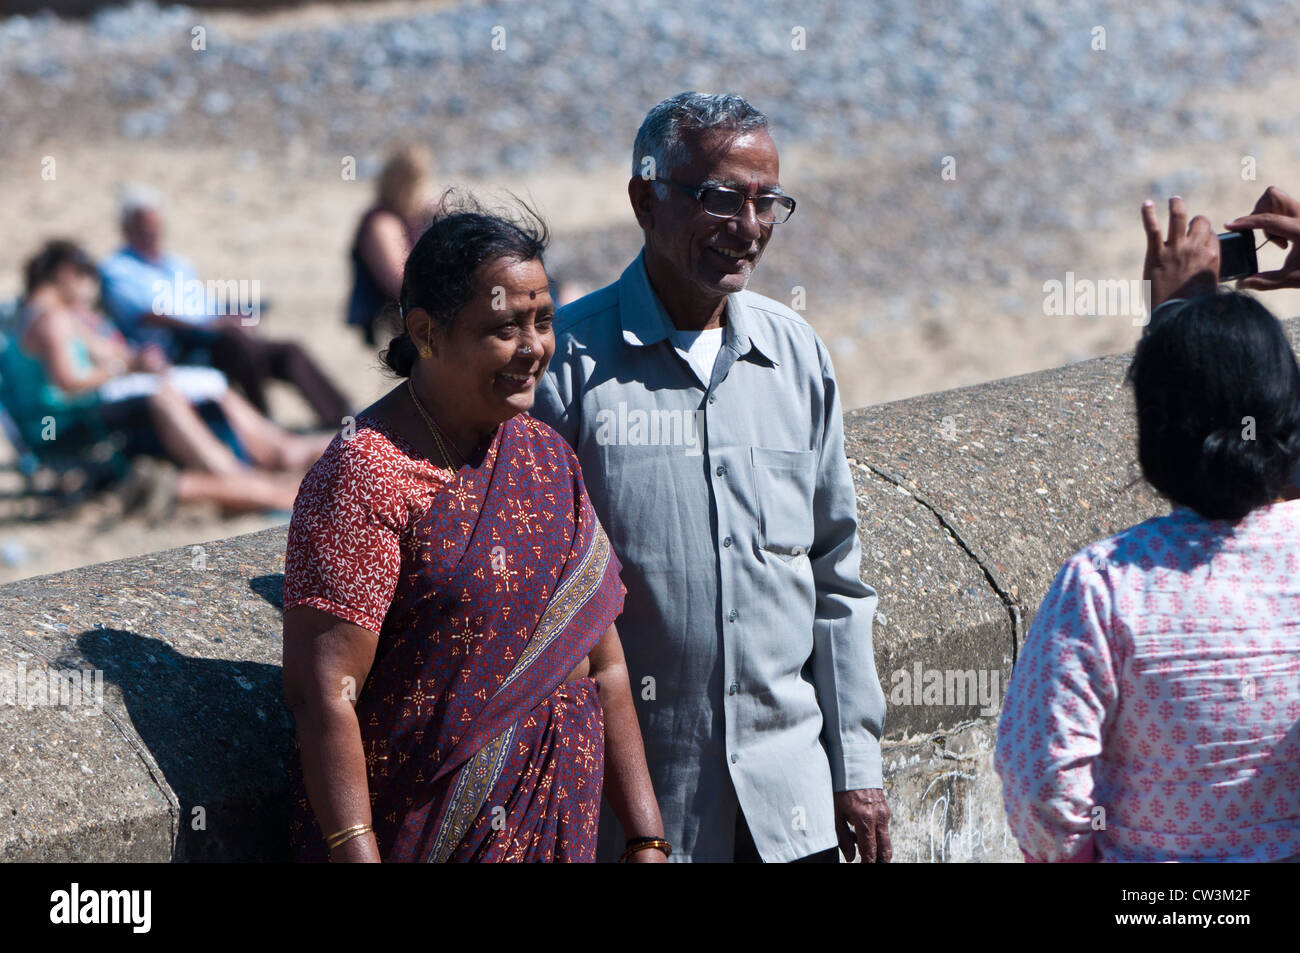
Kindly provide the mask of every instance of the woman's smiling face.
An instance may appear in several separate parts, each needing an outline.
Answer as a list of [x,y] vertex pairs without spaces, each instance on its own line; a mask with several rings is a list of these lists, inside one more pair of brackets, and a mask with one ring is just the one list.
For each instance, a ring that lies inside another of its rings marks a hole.
[[452,386],[461,413],[474,420],[495,425],[532,408],[537,386],[555,349],[553,326],[554,307],[544,267],[539,259],[523,261],[503,257],[482,265],[476,277],[474,297],[457,313],[447,330],[433,339],[435,375]]

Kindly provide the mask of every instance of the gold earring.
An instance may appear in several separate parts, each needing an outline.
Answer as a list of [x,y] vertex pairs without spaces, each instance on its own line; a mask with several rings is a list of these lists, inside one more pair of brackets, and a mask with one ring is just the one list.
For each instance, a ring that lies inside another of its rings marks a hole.
[[432,357],[432,351],[429,343],[419,346],[419,351],[420,357],[426,359]]

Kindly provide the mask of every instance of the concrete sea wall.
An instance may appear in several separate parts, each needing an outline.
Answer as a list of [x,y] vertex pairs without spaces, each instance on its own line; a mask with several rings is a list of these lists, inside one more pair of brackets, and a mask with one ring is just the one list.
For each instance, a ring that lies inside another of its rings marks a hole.
[[[1016,861],[1020,854],[1006,829],[992,755],[996,717],[1018,648],[1061,562],[1083,545],[1167,509],[1138,478],[1129,389],[1122,383],[1129,356],[1116,355],[1025,376],[870,407],[846,415],[846,449],[858,490],[863,576],[881,595],[875,631],[876,666],[890,703],[884,758],[896,862]],[[281,528],[20,581],[0,588],[0,715],[0,860],[285,860],[287,797],[284,764],[292,745],[292,724],[280,700],[281,606],[286,528]],[[24,674],[25,699],[15,695],[16,673]]]

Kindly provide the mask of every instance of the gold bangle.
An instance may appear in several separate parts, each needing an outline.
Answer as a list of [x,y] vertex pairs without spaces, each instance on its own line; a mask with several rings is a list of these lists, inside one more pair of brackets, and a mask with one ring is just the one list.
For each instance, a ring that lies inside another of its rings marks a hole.
[[374,832],[370,823],[363,823],[341,830],[326,838],[325,842],[328,849],[332,851],[348,841],[362,835]]
[[671,857],[671,846],[667,840],[660,838],[652,838],[628,846],[622,854],[619,861],[621,863],[625,863],[636,852],[647,849],[659,849],[667,857]]
[[351,840],[369,833],[373,833],[373,829],[368,825],[362,829],[357,830],[337,840],[329,846],[329,851],[331,852]]
[[333,846],[334,842],[340,838],[353,832],[361,830],[369,826],[367,822],[363,822],[340,830],[331,835],[325,836],[325,841],[329,846]]

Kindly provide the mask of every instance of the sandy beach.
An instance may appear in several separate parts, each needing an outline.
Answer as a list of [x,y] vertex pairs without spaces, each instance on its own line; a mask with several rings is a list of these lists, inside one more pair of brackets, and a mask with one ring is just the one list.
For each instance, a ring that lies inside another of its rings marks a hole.
[[[1034,169],[986,166],[977,149],[959,150],[957,179],[948,182],[938,174],[946,143],[905,123],[882,121],[866,155],[837,156],[774,130],[782,152],[782,179],[792,194],[810,196],[790,226],[773,238],[751,288],[787,302],[806,270],[807,317],[831,348],[847,409],[1063,364],[1129,348],[1141,331],[1128,317],[1046,315],[1044,283],[1073,274],[1095,280],[1140,278],[1143,244],[1137,207],[1158,188],[1180,191],[1193,211],[1209,214],[1216,227],[1249,209],[1268,183],[1300,191],[1300,162],[1289,127],[1271,123],[1278,103],[1293,101],[1300,79],[1276,73],[1262,89],[1190,91],[1184,109],[1219,120],[1228,133],[1219,141],[1149,140],[1139,129],[1126,141],[1096,147],[1125,157],[1109,191],[1059,195],[1061,215],[1044,209],[1043,225],[990,236],[990,245],[965,256],[936,225],[966,206],[992,215],[979,193]],[[115,205],[122,186],[144,182],[166,195],[169,246],[193,261],[204,277],[257,279],[271,305],[257,333],[302,342],[359,408],[396,385],[341,317],[350,279],[346,256],[355,221],[372,199],[372,179],[343,180],[337,153],[303,133],[281,147],[255,134],[199,142],[181,135],[134,139],[124,135],[84,137],[69,132],[2,147],[0,296],[17,295],[22,263],[46,237],[73,236],[99,257],[118,248]],[[618,148],[582,168],[562,158],[484,174],[465,174],[471,164],[444,155],[439,183],[489,192],[506,188],[535,202],[555,232],[552,270],[593,287],[613,280],[640,244],[625,192],[631,131],[620,129]],[[112,503],[98,499],[48,521],[31,521],[24,500],[11,498],[22,484],[11,468],[0,474],[0,582],[273,526],[282,517],[258,516],[224,519],[204,506],[186,506],[163,528],[116,516]],[[208,20],[236,39],[444,9],[449,3],[375,3],[362,11],[329,5],[277,12],[211,14]],[[21,99],[11,90],[3,100],[5,127],[45,128],[40,99]],[[311,422],[305,404],[283,384],[272,392],[273,417],[292,428]],[[825,184],[854,182],[871,201],[849,209]],[[1300,295],[1273,293],[1264,299],[1279,316],[1300,314]],[[1045,141],[1037,161],[1048,162],[1070,143]],[[940,265],[913,277],[905,271],[911,257]],[[873,278],[871,264],[889,261],[890,287]],[[1261,252],[1261,268],[1275,267],[1282,254],[1272,247]],[[53,156],[57,178],[41,179],[42,160]],[[1242,179],[1242,158],[1254,158],[1255,180]],[[818,259],[820,242],[836,248],[834,260]],[[367,153],[381,153],[384,142],[366,142]],[[1,446],[0,462],[11,463],[11,449]]]

